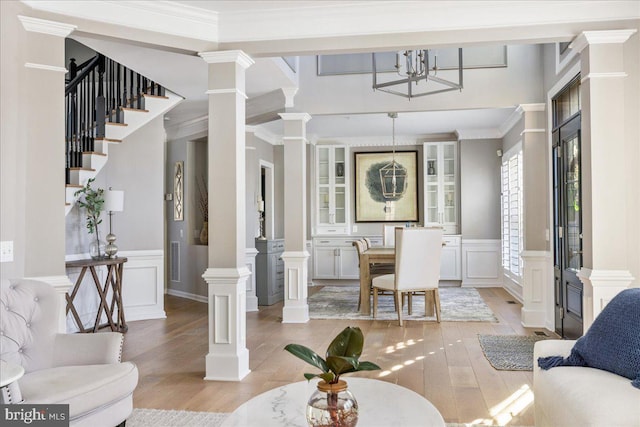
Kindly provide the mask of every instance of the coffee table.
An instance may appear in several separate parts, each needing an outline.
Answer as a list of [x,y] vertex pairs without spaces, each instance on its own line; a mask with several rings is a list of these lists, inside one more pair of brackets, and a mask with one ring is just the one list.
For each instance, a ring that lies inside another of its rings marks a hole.
[[[346,376],[344,377],[357,401],[359,408],[358,426],[401,426],[444,427],[445,423],[440,413],[427,399],[409,389],[384,381]],[[310,382],[303,381],[285,385],[263,393],[247,401],[230,414],[220,427],[274,426],[307,427],[306,416],[306,405],[309,398],[316,389],[317,379]]]

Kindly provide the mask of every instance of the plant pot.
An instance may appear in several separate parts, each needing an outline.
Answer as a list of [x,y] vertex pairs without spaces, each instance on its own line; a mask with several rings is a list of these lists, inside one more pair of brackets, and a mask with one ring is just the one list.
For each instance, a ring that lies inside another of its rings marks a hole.
[[317,385],[317,389],[311,396],[307,405],[307,421],[310,427],[352,427],[356,425],[358,420],[358,405],[356,399],[348,389],[346,381],[340,380],[335,384],[330,384],[324,381],[320,381]]
[[92,259],[104,259],[106,256],[105,249],[106,245],[104,241],[98,240],[93,240],[90,244],[89,248],[89,252]]
[[201,244],[208,244],[208,222],[204,220],[203,225],[200,234],[199,239]]

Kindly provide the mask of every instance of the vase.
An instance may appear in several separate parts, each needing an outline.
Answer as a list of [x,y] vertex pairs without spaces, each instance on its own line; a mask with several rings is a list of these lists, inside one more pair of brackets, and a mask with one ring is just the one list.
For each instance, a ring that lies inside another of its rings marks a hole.
[[347,383],[340,379],[337,384],[331,384],[321,380],[317,385],[317,388],[311,396],[308,402],[306,414],[309,426],[314,427],[351,427],[356,425],[358,420],[358,405],[356,400],[352,393],[348,390]]
[[105,249],[106,245],[104,241],[98,240],[94,240],[90,243],[89,250],[89,251],[91,258],[96,259],[101,259],[105,258],[106,254],[105,253]]
[[208,244],[208,222],[204,220],[200,233],[199,239],[201,244]]

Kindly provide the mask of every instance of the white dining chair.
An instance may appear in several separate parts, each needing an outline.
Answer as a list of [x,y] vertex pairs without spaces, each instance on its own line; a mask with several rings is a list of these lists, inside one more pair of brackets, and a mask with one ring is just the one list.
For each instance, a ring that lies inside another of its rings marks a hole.
[[436,228],[411,228],[407,229],[398,227],[395,231],[395,274],[389,274],[376,277],[372,280],[373,294],[373,317],[377,317],[377,299],[379,290],[393,290],[396,294],[397,308],[399,324],[403,324],[402,319],[403,293],[409,293],[409,302],[408,311],[411,315],[411,293],[425,291],[425,310],[427,310],[428,294],[432,294],[437,322],[440,322],[440,302],[438,288],[440,273],[440,262],[442,249],[443,233],[442,229]]

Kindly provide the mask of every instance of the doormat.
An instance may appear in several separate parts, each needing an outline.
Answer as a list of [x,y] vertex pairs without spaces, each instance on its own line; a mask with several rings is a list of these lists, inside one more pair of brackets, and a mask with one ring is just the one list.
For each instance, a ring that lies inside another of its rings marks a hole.
[[[373,320],[373,316],[358,313],[359,287],[331,286],[326,286],[318,292],[308,298],[310,319],[337,319],[360,320]],[[475,288],[444,287],[439,289],[441,305],[441,321],[467,321],[498,322],[497,318]],[[392,295],[379,295],[377,316],[375,320],[397,320],[397,313],[395,309]],[[407,315],[407,303],[403,312],[403,320],[435,321],[435,316],[425,317],[424,295],[413,296],[413,306],[412,315]]]
[[478,334],[480,345],[485,356],[491,365],[498,370],[525,371],[533,371],[533,349],[536,342],[542,340],[549,339],[550,337],[535,335],[519,336],[521,335],[486,335]]

